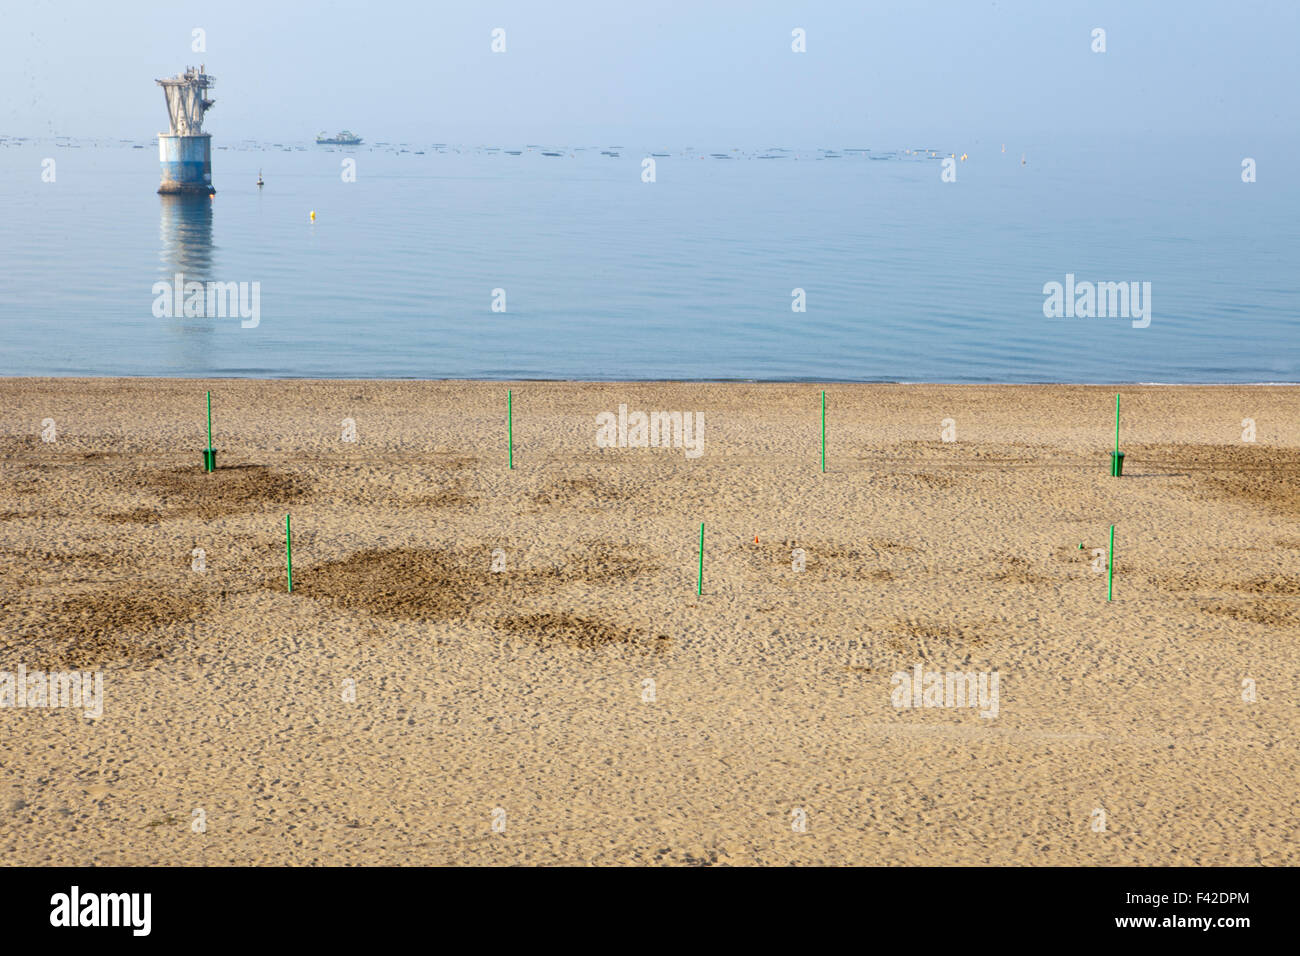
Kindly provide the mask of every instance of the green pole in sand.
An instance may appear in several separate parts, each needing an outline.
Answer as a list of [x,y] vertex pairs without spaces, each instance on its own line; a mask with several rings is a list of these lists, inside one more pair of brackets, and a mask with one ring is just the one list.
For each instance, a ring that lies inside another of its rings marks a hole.
[[699,567],[697,579],[697,595],[702,595],[702,589],[703,570],[704,558],[704,523],[701,523],[700,528],[699,561]]
[[509,468],[513,470],[513,445],[512,422],[512,391],[508,391],[508,460]]
[[291,530],[290,515],[286,514],[285,524],[286,532],[286,554],[287,570],[288,592],[292,593],[293,586],[292,571],[291,544]]
[[1110,525],[1110,545],[1108,555],[1108,602],[1112,600],[1113,590],[1114,550],[1114,541],[1115,525]]
[[1120,393],[1117,393],[1116,398],[1116,411],[1115,434],[1115,451],[1117,455],[1119,451],[1119,435],[1120,413]]
[[205,470],[209,472],[213,471],[215,465],[212,454],[213,447],[212,440],[212,424],[211,401],[211,394],[209,390],[206,394],[207,400],[207,424],[208,438],[207,453],[205,456]]
[[1115,447],[1112,456],[1112,466],[1111,473],[1113,477],[1120,477],[1122,474],[1122,457],[1119,451],[1120,398],[1120,394],[1116,393],[1116,400],[1115,427]]
[[822,442],[821,469],[823,473],[825,472],[826,436],[826,394],[824,389],[821,394],[822,400]]

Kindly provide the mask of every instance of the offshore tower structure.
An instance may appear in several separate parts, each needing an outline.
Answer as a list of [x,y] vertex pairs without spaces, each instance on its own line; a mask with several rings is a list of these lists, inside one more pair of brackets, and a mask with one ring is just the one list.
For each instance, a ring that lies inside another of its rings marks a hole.
[[159,151],[162,179],[158,192],[163,194],[213,195],[211,160],[211,135],[201,131],[204,113],[214,105],[214,101],[207,98],[207,91],[215,82],[215,78],[207,75],[203,65],[197,68],[188,67],[185,72],[170,78],[155,80],[164,90],[168,110],[170,127],[168,133],[159,133]]

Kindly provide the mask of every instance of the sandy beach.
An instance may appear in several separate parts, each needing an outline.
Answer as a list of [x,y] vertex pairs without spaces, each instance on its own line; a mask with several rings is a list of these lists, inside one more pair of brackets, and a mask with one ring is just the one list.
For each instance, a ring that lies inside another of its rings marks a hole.
[[[0,378],[0,672],[102,672],[102,716],[62,707],[0,707],[0,856],[6,864],[1155,864],[1297,864],[1300,649],[1300,387],[1122,386],[1123,478],[1110,477],[1116,388],[1079,386],[302,381]],[[702,414],[700,447],[599,447],[597,417],[620,408]],[[923,672],[997,675],[997,706],[898,706],[897,678]],[[204,473],[205,391],[212,392],[217,471]],[[292,514],[294,591],[286,586],[284,521]],[[1104,564],[1110,526],[1116,526],[1112,601]],[[826,471],[821,470],[821,389],[827,392]],[[705,526],[703,594],[696,594],[700,524]],[[507,389],[513,393],[513,470],[507,446]]]

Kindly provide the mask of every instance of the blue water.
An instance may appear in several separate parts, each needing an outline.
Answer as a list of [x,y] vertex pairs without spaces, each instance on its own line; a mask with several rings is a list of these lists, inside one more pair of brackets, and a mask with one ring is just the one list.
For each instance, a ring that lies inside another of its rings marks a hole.
[[[267,144],[226,144],[214,130],[214,199],[159,197],[157,142],[0,141],[0,374],[436,378],[713,379],[987,382],[1300,382],[1300,190],[1287,149],[1259,156],[1259,183],[1240,182],[1240,145],[1154,150],[1147,144],[955,144],[840,144],[828,159],[821,149],[623,148],[605,157],[606,145],[502,148],[430,146],[283,149]],[[1044,318],[1042,286],[1068,273],[1082,280],[1151,282],[1152,322],[1143,330],[1122,318]],[[261,283],[260,324],[244,329],[237,318],[155,318],[153,284],[178,272],[192,280]],[[900,154],[909,145],[970,152],[954,183],[941,183],[939,159]],[[641,160],[658,151],[656,183],[641,182]],[[356,159],[356,183],[341,180],[341,160]],[[55,159],[55,183],[41,182],[42,159]],[[806,290],[807,312],[791,311],[794,288]],[[505,290],[506,312],[490,309],[497,288]]]

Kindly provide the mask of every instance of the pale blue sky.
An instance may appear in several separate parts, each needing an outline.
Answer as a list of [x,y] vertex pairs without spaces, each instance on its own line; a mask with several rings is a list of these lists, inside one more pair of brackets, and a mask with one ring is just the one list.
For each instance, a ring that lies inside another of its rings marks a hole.
[[[0,133],[148,139],[166,124],[162,94],[152,81],[203,60],[219,81],[207,127],[219,140],[303,141],[322,129],[351,128],[372,141],[738,146],[770,144],[860,146],[933,145],[981,139],[1017,142],[1058,138],[1142,137],[1154,144],[1211,139],[1294,138],[1300,126],[1300,2],[1071,2],[1067,0],[767,2],[763,0],[564,0],[512,2],[214,0],[201,3],[142,0],[5,0],[0,37]],[[507,53],[489,52],[493,27],[507,30]],[[806,29],[808,53],[791,53],[791,29]],[[1107,53],[1090,51],[1092,28],[1107,29]],[[207,52],[191,53],[192,28],[206,29]]]

